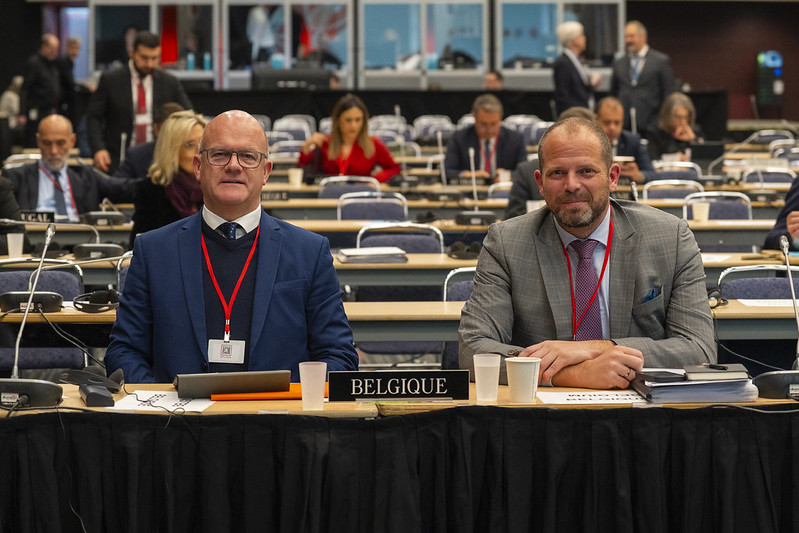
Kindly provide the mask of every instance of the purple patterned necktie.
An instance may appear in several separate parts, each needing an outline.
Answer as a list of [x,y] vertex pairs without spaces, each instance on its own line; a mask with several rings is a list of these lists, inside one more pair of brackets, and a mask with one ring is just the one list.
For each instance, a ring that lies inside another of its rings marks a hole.
[[574,240],[569,244],[579,255],[574,292],[576,315],[576,320],[580,322],[576,332],[576,340],[594,340],[603,338],[598,292],[588,311],[583,314],[594,292],[597,288],[598,281],[591,257],[599,241],[592,240],[580,241]]

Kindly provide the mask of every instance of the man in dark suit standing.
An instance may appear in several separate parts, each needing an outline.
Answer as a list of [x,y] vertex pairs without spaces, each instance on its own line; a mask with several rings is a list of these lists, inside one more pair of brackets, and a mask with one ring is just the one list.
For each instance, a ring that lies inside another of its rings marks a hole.
[[55,212],[56,216],[76,223],[81,213],[97,210],[101,200],[106,197],[115,202],[132,201],[132,181],[103,176],[88,166],[67,167],[67,160],[76,138],[71,122],[65,116],[54,114],[46,117],[40,121],[36,140],[41,153],[41,160],[37,163],[32,163],[4,171],[3,175],[13,184],[14,195],[21,209],[25,210],[48,211]]
[[[656,131],[659,110],[663,101],[674,89],[674,75],[667,55],[650,48],[647,43],[647,29],[638,21],[631,21],[626,24],[624,36],[627,55],[616,60],[613,66],[610,93],[620,99],[628,113],[623,127],[645,136]],[[632,128],[630,118],[635,115],[636,127]]]
[[43,34],[39,51],[27,60],[24,75],[24,80],[20,93],[20,111],[19,122],[26,124],[25,145],[33,146],[39,121],[46,116],[59,111],[62,99],[60,72],[57,62],[59,47],[59,41],[57,37],[51,34]]
[[[152,141],[153,111],[166,102],[177,102],[187,110],[192,107],[179,81],[173,76],[158,69],[161,50],[159,36],[142,30],[136,36],[128,65],[104,73],[96,90],[91,97],[87,111],[87,122],[89,142],[93,154],[95,167],[111,174],[118,167],[121,149]],[[125,147],[121,147],[121,135],[125,133]]]
[[526,160],[526,149],[523,138],[519,133],[501,126],[503,107],[498,98],[491,94],[484,94],[477,97],[472,106],[472,114],[475,119],[474,124],[456,132],[447,144],[447,151],[444,163],[448,179],[456,180],[461,177],[471,178],[469,148],[473,148],[475,155],[475,178],[490,179],[495,178],[499,170],[514,170],[518,163]]
[[161,124],[173,113],[185,110],[180,104],[173,102],[167,102],[155,111],[153,125],[153,140],[149,142],[132,147],[127,150],[125,158],[114,173],[113,176],[123,178],[142,178],[147,177],[149,168],[152,163],[154,154],[156,139],[160,131]]
[[553,68],[556,108],[559,115],[568,108],[575,107],[583,107],[593,110],[595,102],[593,91],[601,79],[597,76],[593,80],[591,75],[581,62],[580,57],[586,49],[586,40],[583,25],[574,21],[568,21],[559,25],[557,29],[558,40],[563,49],[563,53],[556,59]]

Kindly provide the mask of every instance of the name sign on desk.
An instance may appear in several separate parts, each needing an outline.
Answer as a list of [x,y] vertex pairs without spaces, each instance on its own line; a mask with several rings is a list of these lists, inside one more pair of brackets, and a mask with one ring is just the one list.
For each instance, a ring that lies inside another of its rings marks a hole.
[[261,190],[261,201],[284,201],[288,200],[289,196],[288,191],[269,191]]
[[363,399],[402,399],[406,400],[441,399],[469,400],[469,370],[404,370],[402,371],[380,371],[370,372],[336,371],[329,373],[329,401],[355,401]]
[[20,213],[20,220],[26,222],[30,222],[51,223],[55,222],[55,213],[50,211],[29,211],[21,210]]

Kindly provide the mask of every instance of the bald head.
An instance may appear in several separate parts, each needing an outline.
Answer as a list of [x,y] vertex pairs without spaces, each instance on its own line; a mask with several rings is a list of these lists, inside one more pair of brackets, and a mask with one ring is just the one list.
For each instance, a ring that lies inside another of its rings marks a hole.
[[205,129],[201,142],[200,150],[206,148],[213,146],[212,142],[215,138],[216,130],[226,130],[230,128],[241,130],[242,136],[246,136],[254,141],[258,140],[257,149],[268,155],[268,144],[264,130],[258,121],[247,112],[239,110],[229,110],[218,115],[209,122]]
[[74,133],[70,120],[63,116],[54,114],[47,116],[40,121],[36,140],[42,156],[42,163],[50,170],[59,170],[66,165],[69,152],[75,144],[76,137]]

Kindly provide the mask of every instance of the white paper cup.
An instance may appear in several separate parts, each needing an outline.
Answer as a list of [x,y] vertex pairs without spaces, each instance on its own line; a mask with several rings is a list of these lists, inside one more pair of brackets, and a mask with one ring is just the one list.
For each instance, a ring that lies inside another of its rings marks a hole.
[[302,187],[303,179],[303,168],[292,168],[288,170],[288,181],[290,186],[296,188]]
[[505,359],[510,397],[510,402],[515,403],[534,403],[536,395],[540,362],[540,358],[528,357],[514,357]]
[[24,234],[20,233],[8,233],[7,236],[8,256],[13,258],[17,257],[21,257],[23,252]]
[[475,377],[477,398],[477,402],[496,402],[498,390],[500,363],[500,354],[475,354],[473,357],[475,372]]
[[690,204],[692,209],[692,219],[698,222],[708,222],[709,216],[710,202],[695,202]]
[[499,169],[497,172],[498,181],[502,183],[507,182],[511,182],[512,180],[512,176],[510,171],[505,169]]
[[326,362],[312,361],[299,363],[299,370],[301,386],[303,410],[323,410],[324,398],[324,389],[326,378]]

